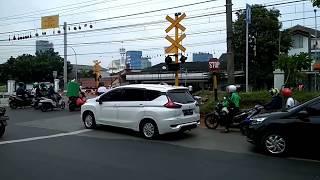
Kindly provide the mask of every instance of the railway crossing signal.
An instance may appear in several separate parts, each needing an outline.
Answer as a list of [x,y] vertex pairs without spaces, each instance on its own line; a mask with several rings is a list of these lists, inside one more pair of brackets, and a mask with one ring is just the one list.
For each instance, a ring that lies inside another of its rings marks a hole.
[[[166,62],[170,71],[170,69],[176,71],[175,74],[175,85],[179,87],[179,64],[178,60],[179,50],[185,53],[186,49],[182,44],[181,45],[182,40],[186,38],[186,37],[185,33],[181,34],[180,38],[179,35],[179,29],[183,32],[187,29],[182,25],[180,23],[186,16],[185,12],[184,14],[179,13],[175,13],[175,17],[174,19],[167,15],[165,19],[171,23],[171,25],[165,30],[168,34],[172,29],[175,29],[175,35],[174,39],[168,35],[166,37],[166,38],[171,44],[170,46],[165,49],[165,53],[168,54],[166,58]],[[182,55],[180,59],[181,63],[183,63],[186,61],[187,57],[186,57]],[[172,59],[170,62],[169,58],[171,59],[170,55],[175,57],[175,62],[172,63]],[[169,68],[172,67],[174,68]]]

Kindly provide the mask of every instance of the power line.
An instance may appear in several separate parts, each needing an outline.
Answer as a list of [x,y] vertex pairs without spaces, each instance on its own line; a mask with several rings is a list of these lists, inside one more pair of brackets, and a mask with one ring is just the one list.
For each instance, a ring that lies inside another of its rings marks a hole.
[[[146,0],[142,1],[128,4],[113,6],[109,6],[111,7],[97,9],[85,11],[74,13],[67,14],[63,14],[63,12],[61,15],[61,11],[59,11],[59,15],[60,17],[71,16],[78,14],[84,13],[95,12],[107,9],[124,9],[126,5],[127,6],[130,6],[139,4],[149,2],[150,4],[150,1],[149,0]],[[40,18],[31,17],[34,19],[22,21],[17,22],[13,22],[16,24],[19,23],[34,22],[32,21],[40,20]],[[13,25],[12,21],[11,23],[3,24],[0,25],[0,27],[3,26]],[[67,13],[72,11],[74,10],[69,10],[64,13]],[[78,10],[78,8],[74,8],[77,10]],[[121,8],[116,8],[116,7],[120,7]],[[88,7],[90,6],[85,6]],[[20,19],[19,17],[18,19]]]
[[[104,44],[117,43],[127,42],[138,41],[146,41],[159,39],[163,39],[166,37],[164,36],[149,36],[151,37],[146,37],[129,39],[125,39],[108,41],[100,41],[92,42],[76,43],[72,44],[72,43],[66,45],[71,46],[88,45]],[[186,33],[186,35],[190,36],[200,34],[206,34],[216,32],[223,31],[226,29],[216,29],[218,30],[205,31],[201,31],[190,33]],[[13,45],[0,45],[0,46],[11,47],[33,47],[36,45],[24,44],[26,45],[16,44],[17,45],[11,44]],[[64,44],[56,44],[53,46],[64,46]]]
[[[68,5],[61,6],[53,8],[46,9],[32,12],[19,14],[18,15],[14,15],[5,17],[0,17],[0,20],[7,20],[20,18],[29,17],[31,16],[29,15],[35,15],[39,14],[48,13],[52,11],[56,11],[59,10],[59,12],[67,10],[72,10],[77,9],[86,8],[91,6],[100,4],[115,1],[119,1],[117,0],[107,0],[109,1],[104,0],[102,1],[101,1],[93,3],[89,1],[86,1],[72,4]],[[64,7],[68,7],[69,8],[62,8]],[[69,6],[74,6],[76,7],[71,7]],[[86,3],[90,3],[92,4],[87,4]],[[82,4],[86,4],[85,6]],[[82,6],[79,6],[80,4]],[[77,6],[74,5],[79,5]],[[53,10],[56,9],[58,10]],[[29,16],[27,16],[28,14]],[[47,12],[44,12],[45,11]]]

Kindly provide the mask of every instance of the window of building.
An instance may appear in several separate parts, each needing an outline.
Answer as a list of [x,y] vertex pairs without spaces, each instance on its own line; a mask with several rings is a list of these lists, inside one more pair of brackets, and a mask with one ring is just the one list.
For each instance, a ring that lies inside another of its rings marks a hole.
[[299,35],[298,36],[294,36],[293,44],[293,48],[298,49],[299,48],[303,48],[303,36]]

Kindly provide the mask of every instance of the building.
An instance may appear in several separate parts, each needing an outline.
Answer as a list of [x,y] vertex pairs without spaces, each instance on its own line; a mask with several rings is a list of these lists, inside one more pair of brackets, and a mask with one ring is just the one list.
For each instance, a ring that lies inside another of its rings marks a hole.
[[119,60],[112,60],[112,62],[108,65],[109,73],[115,73],[119,72],[124,69],[121,65],[121,59],[117,59]]
[[54,49],[53,44],[53,43],[48,42],[50,41],[42,40],[36,40],[36,52],[44,52],[50,49]]
[[[179,81],[181,86],[187,87],[192,84],[193,90],[195,91],[203,89],[212,89],[212,75],[209,71],[208,62],[187,62],[181,65],[181,70],[179,73]],[[167,67],[165,63],[161,63],[151,67],[141,70],[133,72],[133,71],[127,73],[125,79],[127,83],[131,84],[135,83],[156,84],[161,83],[165,83],[173,85],[175,84],[175,73],[167,70]],[[221,71],[218,77],[219,87],[224,90],[227,83],[228,74],[224,71]],[[235,71],[234,75],[236,79],[236,82],[240,82],[240,79],[243,79],[244,74],[243,71]]]
[[148,57],[142,57],[141,60],[141,69],[145,69],[146,68],[151,67],[151,63],[150,59],[152,58]]
[[128,66],[129,69],[141,69],[141,65],[142,51],[127,51],[126,54],[126,59]]
[[125,48],[120,48],[120,57],[121,57],[119,62],[120,66],[121,71],[122,70],[126,68],[126,53]]
[[320,40],[320,31],[315,32],[317,31],[316,30],[311,28],[299,25],[297,25],[288,29],[290,30],[292,37],[292,48],[289,50],[288,55],[292,55],[299,54],[302,52],[307,53],[312,57],[314,58],[314,61],[311,66],[310,69],[304,71],[305,74],[307,74],[307,79],[303,80],[306,85],[307,89],[310,90],[314,88],[317,89],[318,85],[316,76],[317,72],[313,69],[315,63],[319,63],[316,59],[320,60],[319,59],[320,55],[320,44],[319,46]]
[[[72,70],[68,75],[68,79],[75,79],[76,70],[77,68],[78,74],[78,79],[81,78],[83,78],[84,73],[85,74],[90,76],[91,74],[89,73],[93,73],[92,70],[93,70],[93,66],[91,65],[81,65],[71,64],[72,66]],[[110,75],[110,74],[106,68],[102,68],[101,70],[101,74],[102,78],[109,77]]]
[[208,62],[209,59],[214,57],[213,56],[213,55],[209,53],[206,53],[201,52],[197,53],[193,53],[193,62]]

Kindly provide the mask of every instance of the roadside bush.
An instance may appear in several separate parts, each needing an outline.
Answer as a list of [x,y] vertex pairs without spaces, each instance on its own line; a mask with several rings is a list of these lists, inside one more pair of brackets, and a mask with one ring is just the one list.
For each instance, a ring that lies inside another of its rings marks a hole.
[[[241,98],[241,109],[245,109],[250,108],[257,104],[264,104],[268,103],[271,99],[271,97],[268,92],[269,91],[256,91],[254,92],[244,93],[242,92],[239,94]],[[202,103],[200,107],[202,113],[206,114],[207,113],[212,112],[216,103],[213,99],[213,95],[212,91],[201,91],[194,94],[202,97]],[[294,91],[293,95],[294,99],[298,100],[301,103],[305,102],[320,95],[320,92],[314,92],[298,91]],[[222,99],[225,94],[225,92],[219,92],[218,95],[219,100],[223,100]]]

